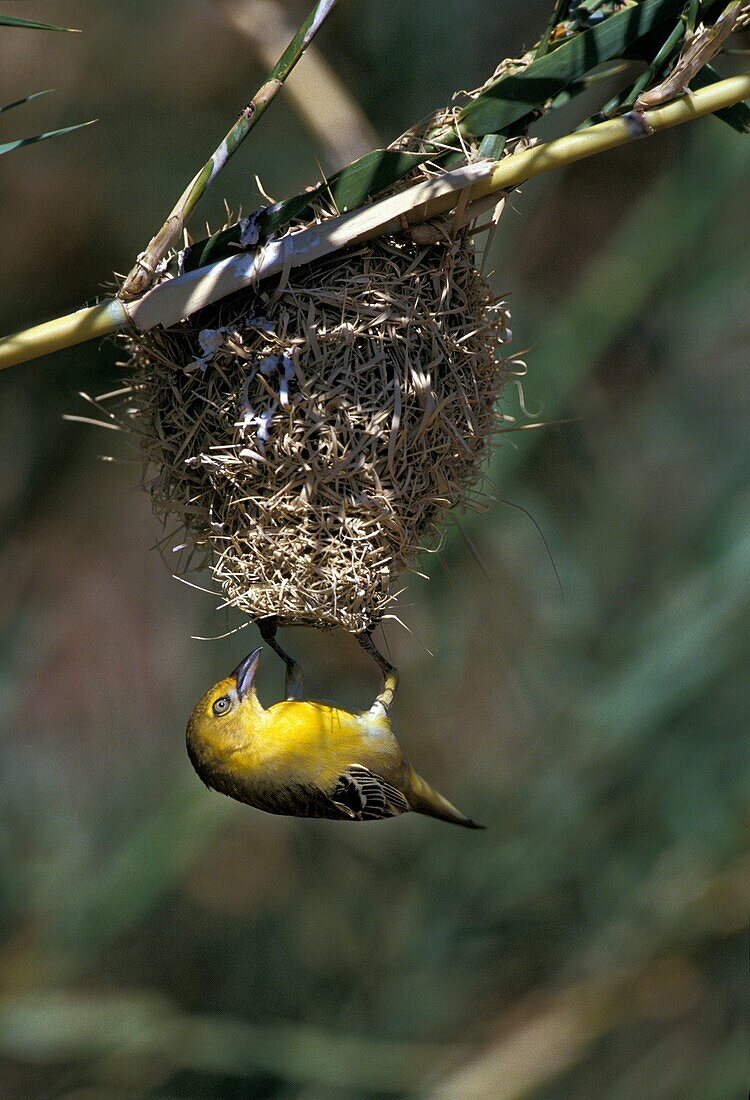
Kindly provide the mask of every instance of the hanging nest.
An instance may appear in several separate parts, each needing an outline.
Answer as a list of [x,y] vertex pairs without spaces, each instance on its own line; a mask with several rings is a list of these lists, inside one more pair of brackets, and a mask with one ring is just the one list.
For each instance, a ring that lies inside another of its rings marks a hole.
[[392,237],[287,273],[287,277],[241,292],[172,327],[128,338],[132,386],[121,418],[138,437],[146,463],[145,481],[157,515],[179,527],[177,574],[209,563],[227,603],[256,618],[276,615],[280,625],[341,626],[356,633],[373,627],[394,600],[393,585],[421,548],[437,545],[446,511],[466,504],[474,490],[498,420],[495,406],[508,373],[497,349],[508,337],[508,314],[476,269],[472,237],[422,228],[407,236]]

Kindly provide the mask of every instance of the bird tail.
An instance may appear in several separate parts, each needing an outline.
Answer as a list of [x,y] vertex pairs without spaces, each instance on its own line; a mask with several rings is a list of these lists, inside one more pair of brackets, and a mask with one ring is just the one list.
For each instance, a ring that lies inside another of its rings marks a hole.
[[482,829],[487,828],[462,813],[451,803],[434,789],[409,766],[407,797],[410,806],[413,811],[471,829]]

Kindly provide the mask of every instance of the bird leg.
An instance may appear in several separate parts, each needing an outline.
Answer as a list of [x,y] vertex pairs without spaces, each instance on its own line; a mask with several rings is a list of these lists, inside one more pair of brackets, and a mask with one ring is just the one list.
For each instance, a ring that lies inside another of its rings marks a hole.
[[285,677],[285,693],[287,699],[298,699],[302,697],[304,689],[303,675],[301,667],[293,657],[282,648],[277,639],[277,633],[278,621],[276,616],[268,616],[256,620],[262,638],[281,658],[284,662],[286,670]]
[[382,711],[386,716],[393,702],[398,684],[398,671],[379,651],[372,639],[372,630],[368,630],[355,635],[359,643],[378,665],[383,675],[383,688],[376,698],[370,711]]

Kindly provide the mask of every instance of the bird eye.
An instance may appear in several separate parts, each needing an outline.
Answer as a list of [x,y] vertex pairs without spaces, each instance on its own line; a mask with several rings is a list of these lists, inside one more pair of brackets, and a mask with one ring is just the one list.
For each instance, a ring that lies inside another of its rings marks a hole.
[[231,708],[231,701],[229,696],[223,696],[214,701],[212,709],[214,714],[218,716],[226,713]]

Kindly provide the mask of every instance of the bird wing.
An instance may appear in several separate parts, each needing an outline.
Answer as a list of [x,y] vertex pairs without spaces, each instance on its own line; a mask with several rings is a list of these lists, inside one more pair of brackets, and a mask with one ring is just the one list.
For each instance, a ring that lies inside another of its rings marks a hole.
[[360,764],[352,764],[339,777],[330,798],[333,804],[347,817],[353,820],[378,820],[399,815],[410,810],[409,804],[402,792],[381,777]]

